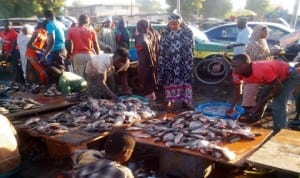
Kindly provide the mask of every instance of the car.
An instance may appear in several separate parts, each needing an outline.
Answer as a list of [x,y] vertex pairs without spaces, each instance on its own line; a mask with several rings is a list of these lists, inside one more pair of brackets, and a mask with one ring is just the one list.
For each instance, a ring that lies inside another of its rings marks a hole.
[[[204,31],[204,32],[210,40],[215,42],[230,43],[234,43],[236,40],[238,32],[238,30],[237,26],[235,22],[229,22],[231,23],[227,23],[215,26]],[[268,22],[255,22],[251,21],[247,23],[250,28],[254,28],[257,25],[267,25],[269,29],[269,35],[267,39],[269,46],[272,46],[276,44],[279,39],[293,32],[294,30],[284,25],[276,23]]]
[[284,50],[285,51],[284,55],[287,60],[289,61],[293,61],[296,56],[297,56],[300,51],[300,40],[299,42],[300,36],[300,29],[298,29],[292,33],[285,36],[280,39],[279,38],[280,45]]
[[[224,44],[223,43],[211,42],[207,37],[203,31],[201,31],[197,28],[191,25],[189,25],[189,27],[192,31],[194,36],[195,41],[194,46],[194,59],[204,59],[217,54],[220,54],[224,48]],[[134,41],[133,34],[134,36],[136,26],[134,25],[129,25],[128,24],[127,29],[131,35],[132,38],[130,40],[130,47],[129,51],[133,51],[134,49]],[[166,24],[151,24],[154,29],[161,33],[163,32],[164,28],[166,28]]]

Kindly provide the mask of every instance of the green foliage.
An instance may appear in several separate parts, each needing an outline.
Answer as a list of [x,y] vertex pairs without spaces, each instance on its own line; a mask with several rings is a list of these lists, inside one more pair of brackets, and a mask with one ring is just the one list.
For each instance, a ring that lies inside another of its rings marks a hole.
[[[201,8],[202,10],[203,4],[206,0],[181,0],[180,8],[180,12],[184,19],[185,20],[192,20],[198,13]],[[166,0],[166,3],[170,6],[168,10],[169,14],[170,13],[175,9],[177,8],[177,0]]]
[[269,11],[270,11],[271,4],[270,6],[270,0],[247,0],[245,8],[253,11],[257,13],[257,18],[263,18],[265,14]]
[[151,13],[153,13],[160,9],[161,9],[161,7],[160,0],[136,0],[136,3],[140,5],[141,6],[141,10],[144,12]]
[[224,18],[226,13],[227,13],[232,10],[232,5],[230,0],[209,0],[203,3],[203,9],[201,9],[200,14],[202,14],[205,18],[212,17],[220,18]]
[[49,0],[51,1],[45,0],[0,0],[0,5],[1,3],[0,10],[0,18],[21,17],[39,16],[43,16],[43,11],[50,8],[54,10],[57,14],[61,14],[63,10],[62,7],[64,7],[64,0]]

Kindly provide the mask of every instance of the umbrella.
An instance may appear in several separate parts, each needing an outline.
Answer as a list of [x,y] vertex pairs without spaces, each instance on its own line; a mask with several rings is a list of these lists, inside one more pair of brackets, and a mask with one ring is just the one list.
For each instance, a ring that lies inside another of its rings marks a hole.
[[254,11],[247,9],[237,9],[239,10],[232,11],[230,14],[230,16],[237,16],[235,17],[242,16],[256,16],[256,13]]

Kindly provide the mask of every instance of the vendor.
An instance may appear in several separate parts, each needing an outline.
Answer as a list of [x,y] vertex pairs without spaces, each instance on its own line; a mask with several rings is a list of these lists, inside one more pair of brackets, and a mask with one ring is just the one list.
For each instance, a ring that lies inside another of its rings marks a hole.
[[117,89],[114,76],[116,75],[120,79],[122,86],[123,92],[126,94],[130,94],[130,92],[127,81],[127,69],[129,68],[130,62],[128,58],[128,50],[124,48],[120,48],[115,50],[114,54],[108,54],[104,53],[97,55],[92,56],[88,62],[86,67],[85,72],[88,82],[89,95],[95,98],[102,98],[108,96],[115,101],[119,101],[120,100],[115,93]]
[[57,81],[54,83],[57,83],[59,87],[63,94],[69,94],[73,92],[82,92],[87,91],[87,83],[84,78],[71,72],[68,72],[64,71],[64,66],[60,67],[55,67],[53,66],[49,68],[50,75],[53,80],[53,81]]
[[11,177],[18,176],[14,174],[16,174],[20,165],[21,160],[18,148],[17,135],[17,133],[14,127],[6,117],[2,115],[0,115],[0,177]]
[[272,107],[273,129],[275,133],[279,132],[281,128],[286,128],[287,124],[286,110],[286,106],[288,99],[289,95],[298,81],[299,81],[300,75],[293,69],[289,67],[289,64],[283,61],[257,61],[251,62],[249,56],[244,54],[240,54],[234,56],[232,60],[231,65],[233,72],[232,77],[235,84],[234,94],[232,104],[232,108],[225,112],[227,115],[231,115],[233,112],[235,107],[241,96],[240,91],[240,87],[241,81],[252,83],[263,84],[262,92],[261,96],[252,110],[246,116],[239,119],[240,122],[244,122],[249,123],[257,121],[260,118],[262,109],[268,101],[272,99]]

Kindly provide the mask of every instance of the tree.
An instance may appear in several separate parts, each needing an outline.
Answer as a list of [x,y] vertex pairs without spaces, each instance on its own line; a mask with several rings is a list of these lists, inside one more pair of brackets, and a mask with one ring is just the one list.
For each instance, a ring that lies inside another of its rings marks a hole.
[[203,9],[199,12],[205,17],[209,17],[224,18],[226,13],[227,13],[232,10],[232,5],[230,0],[210,0],[203,3]]
[[[181,0],[180,8],[180,12],[181,14],[185,20],[192,20],[198,13],[200,9],[202,9],[203,5],[202,7],[203,3],[207,0]],[[170,6],[168,10],[169,14],[170,13],[175,9],[177,8],[177,0],[166,0],[166,3]]]
[[136,3],[140,5],[141,6],[141,10],[144,12],[149,13],[157,12],[155,11],[161,10],[161,5],[160,0],[136,0]]
[[271,6],[270,4],[270,0],[247,0],[246,3],[246,4],[245,8],[253,11],[257,13],[257,18],[261,18],[262,19],[268,11],[270,11]]
[[1,3],[0,10],[0,18],[21,17],[39,16],[43,16],[43,11],[50,8],[54,10],[57,14],[61,14],[64,10],[60,7],[64,7],[65,0],[53,0],[49,1],[41,0],[30,0],[32,1],[26,0],[0,0],[0,5]]

